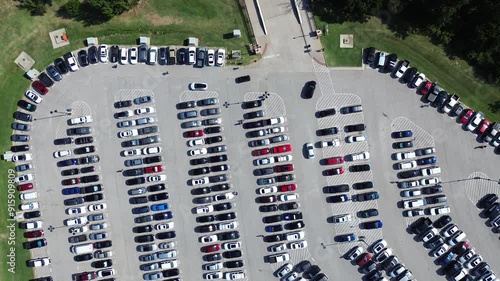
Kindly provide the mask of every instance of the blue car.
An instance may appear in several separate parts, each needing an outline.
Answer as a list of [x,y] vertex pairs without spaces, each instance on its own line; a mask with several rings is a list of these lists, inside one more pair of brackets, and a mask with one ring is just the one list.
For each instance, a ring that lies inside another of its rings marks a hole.
[[66,188],[62,189],[62,193],[63,195],[67,195],[80,194],[81,190],[79,187],[72,187],[70,188]]
[[279,225],[276,225],[266,226],[265,229],[266,232],[278,232],[283,230],[283,226],[278,224]]
[[413,135],[412,131],[411,130],[408,130],[404,131],[400,131],[394,132],[391,134],[392,138],[399,138],[412,137]]
[[455,256],[456,255],[452,252],[447,252],[449,253],[445,254],[438,259],[437,261],[440,266],[444,266],[451,262]]
[[69,159],[57,162],[57,166],[60,167],[70,166],[73,165],[77,165],[78,162],[77,159],[72,158],[74,159]]
[[151,211],[160,211],[169,209],[169,204],[167,203],[164,203],[160,204],[155,204],[151,206]]
[[347,234],[335,236],[334,239],[335,242],[348,242],[357,240],[357,236],[355,234],[351,233],[352,234]]
[[425,158],[424,158],[417,160],[417,164],[420,165],[424,165],[437,163],[437,158],[433,156]]
[[382,221],[378,220],[374,221],[371,221],[362,223],[361,226],[362,229],[375,229],[382,228],[383,224]]

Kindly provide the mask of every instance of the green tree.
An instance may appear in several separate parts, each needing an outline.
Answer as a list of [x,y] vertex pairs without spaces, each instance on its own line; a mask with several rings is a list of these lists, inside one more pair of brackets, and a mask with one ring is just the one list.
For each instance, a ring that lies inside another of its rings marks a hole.
[[78,0],[69,0],[63,7],[64,11],[67,15],[68,16],[72,18],[77,18],[80,14],[80,7],[81,9],[80,1]]

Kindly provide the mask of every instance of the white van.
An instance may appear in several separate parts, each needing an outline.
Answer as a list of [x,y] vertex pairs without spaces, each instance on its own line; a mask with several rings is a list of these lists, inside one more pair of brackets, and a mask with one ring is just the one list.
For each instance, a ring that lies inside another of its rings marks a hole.
[[37,199],[38,197],[38,195],[36,191],[32,191],[34,192],[21,193],[20,195],[20,199],[23,200],[30,200]]
[[385,64],[386,58],[386,53],[384,52],[380,52],[379,55],[378,67],[382,67],[383,68]]
[[156,64],[157,60],[158,47],[150,47],[149,52],[148,60],[148,64],[152,65]]
[[94,249],[94,247],[92,243],[86,243],[88,244],[75,245],[70,247],[71,252],[75,254],[82,254],[91,253]]

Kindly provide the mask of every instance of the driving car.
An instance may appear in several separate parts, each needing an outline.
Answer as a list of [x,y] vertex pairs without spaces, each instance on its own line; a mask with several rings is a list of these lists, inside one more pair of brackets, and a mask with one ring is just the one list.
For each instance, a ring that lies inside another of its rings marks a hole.
[[312,98],[316,88],[316,81],[309,81],[305,83],[303,90],[304,94],[304,98],[308,99]]
[[204,83],[196,82],[194,82],[189,84],[188,88],[193,91],[204,91],[208,89],[208,84]]

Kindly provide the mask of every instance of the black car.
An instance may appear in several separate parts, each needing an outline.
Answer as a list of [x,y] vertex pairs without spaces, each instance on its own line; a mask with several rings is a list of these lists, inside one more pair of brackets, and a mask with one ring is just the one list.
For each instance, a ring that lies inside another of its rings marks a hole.
[[248,75],[244,75],[246,76],[241,76],[236,78],[235,81],[237,83],[249,82],[251,79],[252,78]]
[[79,262],[88,261],[93,259],[93,255],[89,253],[87,254],[78,255],[73,258],[75,262]]
[[86,202],[93,202],[102,200],[104,196],[103,195],[102,193],[94,193],[96,194],[92,194],[84,196],[85,203]]
[[139,140],[139,144],[142,145],[146,145],[150,144],[157,143],[160,141],[160,137],[157,135],[153,136],[151,136],[140,139]]
[[330,109],[328,109],[319,111],[316,113],[318,118],[321,118],[329,116],[334,115],[336,114],[336,110],[332,108]]
[[445,203],[447,201],[447,197],[444,195],[437,195],[433,196],[425,197],[424,199],[427,205],[432,204]]
[[70,137],[65,138],[55,139],[54,142],[55,145],[63,145],[70,144],[74,143],[74,139]]
[[284,224],[284,228],[287,230],[293,230],[300,229],[305,227],[305,225],[303,221],[295,221],[290,223]]
[[393,148],[396,149],[400,149],[413,147],[413,142],[411,141],[404,141],[402,142],[397,142],[393,143]]
[[74,149],[74,154],[78,155],[79,154],[85,154],[95,152],[95,146],[84,146],[86,147],[81,147]]
[[369,181],[365,181],[367,182],[361,182],[355,183],[352,185],[353,189],[357,189],[359,190],[373,188],[373,182]]
[[142,243],[151,242],[155,240],[155,237],[152,235],[143,235],[139,236],[136,236],[134,239],[135,242],[138,243]]
[[136,169],[129,169],[122,172],[123,175],[126,176],[140,176],[144,174],[144,169],[142,168],[138,168]]
[[32,112],[36,111],[37,107],[37,106],[28,102],[24,100],[19,100],[17,104],[17,106],[25,110]]
[[79,169],[75,168],[71,169],[69,169],[61,171],[61,175],[64,176],[68,176],[75,175],[79,174]]
[[239,250],[231,250],[233,251],[229,251],[223,252],[223,257],[227,259],[236,258],[241,257],[242,256],[242,252]]
[[414,79],[418,72],[418,69],[414,67],[411,67],[405,72],[403,77],[402,78],[402,82],[407,84],[408,83],[409,83]]
[[155,202],[158,201],[165,200],[169,198],[169,194],[165,192],[161,193],[159,193],[151,195],[148,196],[148,200],[151,201]]
[[[164,277],[171,277],[176,276],[180,274],[180,270],[176,268],[172,269],[162,271],[163,278]],[[174,278],[172,279],[165,279],[168,281],[183,281],[179,278]],[[103,281],[105,281],[104,279]]]
[[14,112],[13,116],[15,119],[27,122],[31,122],[32,120],[32,115],[28,114],[19,111],[15,111],[17,112]]
[[295,179],[295,175],[293,174],[285,174],[283,175],[277,176],[276,179],[277,182],[281,182],[292,181]]
[[283,211],[288,210],[292,210],[297,209],[301,206],[298,203],[294,202],[287,202],[289,203],[285,203],[281,204],[278,206],[279,210]]
[[104,241],[96,242],[93,244],[95,249],[100,249],[107,248],[112,246],[112,241],[108,240],[106,240]]
[[309,81],[307,82],[306,82],[303,89],[304,97],[305,99],[309,99],[312,98],[316,88],[316,81]]
[[224,262],[224,264],[223,264],[225,268],[239,268],[244,266],[244,261],[242,260],[237,260],[233,261]]
[[142,196],[140,197],[133,197],[129,199],[129,203],[132,204],[143,204],[148,202],[148,200],[146,196]]
[[363,49],[364,54],[364,58],[365,64],[372,64],[374,62],[375,58],[376,49],[373,47],[368,47],[370,48]]
[[150,164],[157,163],[162,161],[162,157],[160,156],[149,156],[151,157],[147,157],[143,158],[143,163],[146,164]]
[[200,223],[207,223],[215,221],[215,216],[211,215],[206,215],[208,216],[201,216],[196,218],[196,221]]
[[279,222],[283,220],[282,216],[278,214],[278,215],[267,216],[262,219],[264,223],[274,223]]
[[149,186],[147,188],[149,192],[155,192],[159,191],[166,190],[166,188],[165,184],[161,183],[162,184],[157,184]]
[[380,215],[377,209],[366,209],[368,210],[363,210],[358,212],[357,215],[358,217],[363,218],[368,218]]
[[357,124],[353,125],[349,125],[344,127],[344,130],[346,133],[351,132],[362,131],[366,129],[366,126],[363,124]]
[[217,211],[221,211],[230,210],[232,208],[232,204],[230,203],[222,203],[214,205],[214,210]]
[[89,134],[93,132],[93,129],[90,127],[79,127],[77,128],[73,128],[67,129],[67,135],[71,136],[72,135],[82,135]]
[[387,56],[386,57],[386,61],[384,67],[384,72],[391,72],[393,71],[395,66],[396,66],[398,57],[397,54],[391,54]]
[[182,102],[177,104],[177,109],[188,109],[196,107],[196,102],[194,101],[189,101],[185,102]]
[[31,241],[25,242],[23,244],[23,249],[30,249],[39,248],[43,247],[47,245],[47,241],[44,237],[43,239],[39,239]]
[[144,225],[142,226],[138,226],[133,228],[132,231],[135,233],[144,233],[153,231],[153,229],[151,225]]
[[80,169],[80,173],[89,173],[97,171],[95,170],[97,169],[93,166],[87,166],[89,167],[84,167]]
[[98,63],[99,59],[98,61],[97,47],[95,46],[91,46],[88,50],[88,58],[90,63],[93,64]]
[[213,126],[215,127],[210,127],[204,128],[204,133],[207,134],[212,134],[221,133],[223,129],[221,128],[223,127],[217,126]]
[[252,121],[254,122],[249,122],[245,123],[242,125],[244,129],[258,128],[261,127],[265,126],[264,122],[260,121]]
[[117,63],[120,56],[119,51],[119,47],[115,45],[110,47],[110,62],[113,63]]
[[269,243],[278,242],[284,240],[284,237],[281,235],[277,234],[273,234],[273,235],[264,236],[263,239],[264,242]]
[[44,86],[49,87],[53,86],[54,84],[53,80],[44,72],[43,72],[39,74],[38,78],[39,80]]
[[142,207],[138,207],[134,208],[131,210],[132,214],[141,214],[148,213],[150,210],[149,206],[140,206]]
[[146,181],[144,177],[136,177],[138,178],[129,179],[125,181],[126,185],[136,185],[145,183]]
[[60,81],[64,78],[63,77],[57,70],[54,65],[49,65],[46,69],[46,71],[51,78],[55,81]]
[[11,141],[14,142],[28,142],[30,140],[30,136],[29,135],[19,134],[14,134],[10,136]]
[[251,119],[260,118],[264,117],[264,112],[263,110],[259,110],[257,111],[249,112],[244,114],[243,117],[245,119]]
[[193,165],[201,165],[209,163],[208,158],[196,158],[198,159],[194,159],[190,160],[190,164]]
[[29,145],[18,145],[16,146],[12,146],[10,149],[10,151],[15,152],[19,152],[28,151],[30,149]]
[[107,260],[102,260],[96,261],[91,263],[91,267],[96,268],[103,268],[110,267],[114,264],[113,263],[111,259],[105,259]]
[[304,272],[309,269],[312,265],[308,260],[304,260],[297,264],[294,270],[295,272],[300,273]]
[[371,169],[371,165],[369,164],[363,164],[359,165],[354,165],[349,167],[349,170],[352,172],[357,172],[370,171]]
[[422,193],[425,194],[433,194],[440,193],[444,190],[443,189],[441,185],[437,185],[435,186],[425,187],[421,189]]
[[220,174],[222,175],[211,176],[209,177],[209,181],[212,183],[227,181],[229,180],[229,175],[225,174]]
[[209,137],[205,138],[205,143],[207,144],[211,144],[221,142],[223,141],[223,137],[221,136],[216,136],[212,137]]
[[167,239],[171,239],[176,237],[176,232],[174,231],[168,231],[170,232],[165,232],[157,233],[155,236],[156,239],[160,239],[162,240]]
[[408,170],[410,171],[406,171],[400,172],[398,173],[398,177],[404,179],[409,178],[416,177],[420,176],[420,174],[419,170]]
[[452,276],[453,275],[459,271],[462,270],[462,265],[457,261],[454,260],[442,268],[443,272],[448,276]]
[[87,137],[83,137],[77,138],[75,140],[75,144],[79,145],[84,144],[92,143],[94,142],[94,138],[91,136],[85,136]]
[[146,216],[135,217],[134,220],[135,223],[144,223],[153,221],[153,216],[151,215],[144,215]]
[[349,185],[345,184],[340,184],[342,185],[328,186],[323,187],[323,192],[326,193],[337,193],[348,192],[349,190]]
[[91,175],[89,176],[84,176],[80,178],[81,182],[84,183],[90,183],[99,181],[100,178],[99,175]]
[[57,58],[54,62],[54,64],[56,68],[60,74],[66,74],[70,71],[69,70],[65,62],[62,58]]
[[262,105],[262,101],[260,100],[252,100],[254,101],[249,101],[245,102],[242,104],[242,108],[247,109],[259,107],[263,106]]
[[348,114],[362,112],[362,106],[360,105],[352,105],[354,106],[349,106],[341,108],[340,111],[343,114]]
[[259,211],[262,212],[274,212],[279,210],[278,205],[272,204],[274,205],[264,205],[259,207]]
[[186,49],[184,48],[179,48],[178,51],[177,55],[178,59],[178,63],[182,65],[182,64],[186,64]]
[[226,213],[215,215],[216,220],[219,221],[224,221],[231,220],[236,218],[236,213],[232,212],[228,212],[230,213]]
[[78,53],[78,55],[79,63],[81,67],[85,67],[89,65],[89,62],[87,52],[86,50],[80,50]]
[[202,259],[205,261],[217,261],[222,259],[222,255],[220,253],[216,253],[214,254],[208,254],[203,256]]
[[209,196],[205,196],[207,197],[197,197],[193,198],[193,203],[198,204],[207,204],[212,202],[212,198]]
[[233,186],[230,184],[225,183],[223,184],[218,184],[211,186],[210,185],[210,190],[213,192],[224,191],[228,190]]
[[338,128],[336,127],[329,127],[331,128],[326,128],[318,130],[317,131],[317,135],[320,136],[333,135],[338,133]]
[[255,169],[253,173],[255,177],[256,176],[260,176],[272,174],[274,173],[274,169],[272,167],[268,167],[268,168]]
[[434,102],[434,105],[439,109],[440,109],[444,106],[446,101],[448,98],[449,94],[445,91],[440,91],[437,96],[437,97]]
[[[228,158],[227,155],[223,154],[224,155],[220,155],[212,156],[208,158],[208,162],[213,163],[223,162],[227,161]],[[212,170],[213,167],[209,168]]]
[[316,265],[313,265],[307,269],[303,274],[306,278],[311,279],[317,275],[321,270],[321,268],[320,267]]
[[201,187],[199,188],[195,188],[191,190],[191,194],[194,195],[198,195],[207,194],[211,192],[210,188],[208,187]]
[[114,103],[114,107],[117,108],[123,108],[132,106],[132,100],[120,100],[122,101],[118,101]]
[[200,47],[199,49],[198,47],[196,58],[196,62],[195,66],[199,68],[203,68],[205,64],[206,56],[206,52],[204,48]]
[[421,217],[418,219],[410,225],[410,230],[415,234],[420,234],[426,230],[431,226],[432,222],[429,218],[425,217]]
[[78,243],[82,242],[87,241],[87,236],[85,234],[81,234],[81,235],[72,236],[68,238],[69,243]]
[[66,206],[70,206],[82,204],[86,201],[81,197],[75,197],[77,198],[72,198],[64,200],[64,205]]

